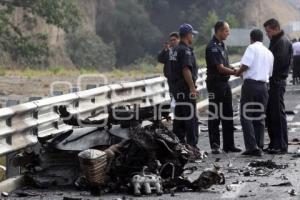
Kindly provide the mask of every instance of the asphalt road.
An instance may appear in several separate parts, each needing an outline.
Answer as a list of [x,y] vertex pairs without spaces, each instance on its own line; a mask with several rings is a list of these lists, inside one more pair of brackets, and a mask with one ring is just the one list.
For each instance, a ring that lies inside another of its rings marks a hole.
[[[271,175],[263,177],[259,176],[253,176],[247,177],[242,174],[237,173],[238,170],[247,166],[250,161],[257,160],[255,157],[251,158],[242,156],[239,154],[230,154],[210,155],[201,163],[196,164],[200,172],[206,168],[211,167],[215,161],[219,159],[218,164],[221,166],[226,178],[226,184],[213,186],[210,189],[195,193],[176,193],[174,197],[169,194],[164,195],[159,197],[155,196],[142,197],[138,198],[131,196],[119,194],[111,195],[106,195],[98,197],[94,197],[90,196],[89,192],[81,192],[62,189],[50,191],[46,190],[26,190],[38,194],[38,196],[24,198],[14,197],[13,193],[8,199],[34,199],[38,200],[42,199],[47,200],[62,199],[65,197],[71,197],[86,200],[97,200],[128,199],[161,200],[170,199],[179,200],[232,199],[271,199],[269,200],[280,199],[284,200],[291,199],[300,199],[300,175],[299,171],[300,162],[300,158],[293,158],[293,153],[300,149],[300,145],[289,145],[289,154],[285,155],[265,155],[259,160],[272,160],[278,164],[288,164],[288,168],[273,171]],[[294,87],[288,86],[287,90],[286,101],[287,110],[298,112],[296,115],[288,115],[289,131],[289,139],[292,140],[296,138],[300,139],[300,86]],[[200,136],[199,147],[203,150],[209,151],[207,127],[201,126],[202,131]],[[244,149],[244,145],[241,131],[237,130],[235,134],[236,145]],[[292,186],[276,187],[270,186],[262,187],[267,183],[270,185],[291,181]],[[292,196],[287,192],[293,189],[298,193],[297,196]],[[239,119],[236,119],[237,128],[239,128]],[[266,144],[268,144],[268,138],[266,133]],[[229,163],[233,163],[231,167],[227,167]],[[226,188],[231,188],[229,192]],[[238,103],[237,99],[234,103]]]

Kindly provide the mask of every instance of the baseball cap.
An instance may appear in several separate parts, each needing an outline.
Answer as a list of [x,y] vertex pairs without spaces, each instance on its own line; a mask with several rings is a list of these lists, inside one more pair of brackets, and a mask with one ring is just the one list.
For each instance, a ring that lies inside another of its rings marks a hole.
[[199,32],[194,30],[192,26],[189,24],[185,23],[181,25],[179,29],[179,33],[182,35],[189,33],[191,33],[195,35],[199,33]]

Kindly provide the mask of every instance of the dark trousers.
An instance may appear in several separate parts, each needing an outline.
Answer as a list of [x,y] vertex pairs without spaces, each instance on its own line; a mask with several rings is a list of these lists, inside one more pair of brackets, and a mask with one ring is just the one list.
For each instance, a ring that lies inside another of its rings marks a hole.
[[267,121],[266,119],[267,124],[270,141],[269,147],[277,149],[286,150],[288,149],[288,138],[287,123],[285,109],[284,96],[286,88],[286,80],[272,80],[270,82],[269,95],[269,99],[267,109]]
[[175,117],[173,123],[173,130],[174,134],[176,134],[179,139],[181,143],[186,143],[194,147],[197,147],[199,134],[198,123],[197,113],[196,102],[195,100],[186,100],[176,99],[175,113],[174,111]]
[[228,149],[234,147],[234,138],[233,134],[234,130],[233,121],[232,93],[231,88],[228,82],[212,81],[207,81],[207,88],[209,95],[209,116],[208,123],[209,137],[210,145],[212,149],[216,149],[220,148],[220,135],[219,126],[220,122],[222,123],[223,143],[223,148]]
[[258,149],[258,148],[263,149],[264,145],[265,117],[266,110],[268,99],[268,95],[267,84],[265,83],[252,80],[245,80],[242,89],[240,107],[241,105],[240,112],[240,116],[241,122],[244,138],[245,147],[247,151]]

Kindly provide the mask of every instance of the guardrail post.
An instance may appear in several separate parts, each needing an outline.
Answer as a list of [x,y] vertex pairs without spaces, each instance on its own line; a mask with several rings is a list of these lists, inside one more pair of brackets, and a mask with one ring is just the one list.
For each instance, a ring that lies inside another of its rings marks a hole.
[[[11,162],[15,155],[19,153],[17,152],[11,152],[13,153],[6,154],[6,179],[9,178],[16,176],[20,174],[20,168],[18,167],[14,167]],[[19,101],[15,100],[8,100],[6,103],[6,107],[10,107],[16,105],[20,104],[19,103]],[[9,140],[11,140],[11,138],[6,138]],[[8,141],[8,143],[11,143],[11,141]]]

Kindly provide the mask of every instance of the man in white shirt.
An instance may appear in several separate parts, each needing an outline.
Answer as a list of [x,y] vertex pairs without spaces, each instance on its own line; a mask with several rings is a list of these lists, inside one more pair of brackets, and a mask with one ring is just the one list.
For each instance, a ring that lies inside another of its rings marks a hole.
[[246,151],[241,155],[254,156],[262,156],[262,150],[264,146],[265,113],[268,100],[268,96],[267,83],[269,81],[269,77],[272,75],[274,58],[270,50],[263,45],[263,33],[261,30],[255,29],[250,34],[251,45],[249,45],[242,59],[240,68],[237,72],[237,76],[242,76],[244,81],[242,88],[241,101],[241,123],[243,131],[244,136],[244,140]]
[[294,42],[292,48],[293,46],[293,84],[299,83],[300,81],[300,38],[299,41]]

